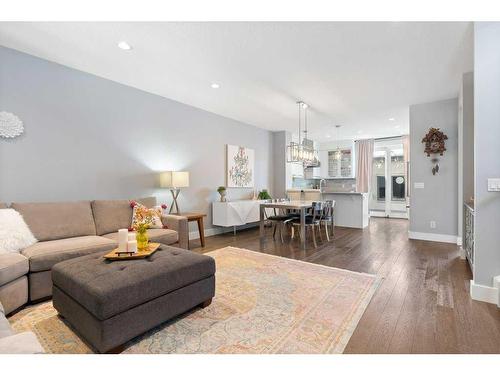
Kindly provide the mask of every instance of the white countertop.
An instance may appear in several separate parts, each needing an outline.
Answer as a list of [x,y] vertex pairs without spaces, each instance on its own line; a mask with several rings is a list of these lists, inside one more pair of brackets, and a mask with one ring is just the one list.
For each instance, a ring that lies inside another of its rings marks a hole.
[[[342,194],[357,195],[366,194],[364,193],[357,192],[337,191],[323,191],[322,194]],[[319,189],[306,188],[302,189],[298,188],[294,188],[290,189],[287,189],[287,192],[302,192],[300,191],[307,192],[321,192],[321,190]]]
[[320,189],[306,188],[290,188],[292,189],[287,189],[287,193],[288,191],[293,192],[302,192],[300,191],[309,192],[320,192]]

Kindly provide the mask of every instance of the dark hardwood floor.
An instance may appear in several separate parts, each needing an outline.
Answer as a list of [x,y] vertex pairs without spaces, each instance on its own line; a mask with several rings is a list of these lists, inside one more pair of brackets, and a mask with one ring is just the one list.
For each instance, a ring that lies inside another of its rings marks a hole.
[[500,310],[494,305],[471,300],[469,296],[469,283],[471,273],[465,261],[460,259],[457,245],[407,239],[408,221],[397,219],[372,218],[369,228],[362,230],[336,227],[335,239],[330,242],[322,241],[316,250],[310,242],[306,251],[300,250],[297,240],[283,244],[279,240],[273,241],[270,231],[264,247],[260,246],[258,228],[239,231],[236,236],[231,233],[208,237],[205,248],[200,247],[199,240],[191,241],[191,248],[198,252],[206,252],[226,246],[234,246],[295,259],[361,272],[376,274],[384,278],[358,325],[346,349],[345,353],[500,353]]

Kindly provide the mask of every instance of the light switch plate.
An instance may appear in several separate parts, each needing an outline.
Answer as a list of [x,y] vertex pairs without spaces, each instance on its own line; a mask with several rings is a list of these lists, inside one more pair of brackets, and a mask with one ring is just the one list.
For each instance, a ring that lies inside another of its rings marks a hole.
[[491,192],[500,192],[500,178],[488,178],[488,191]]
[[424,189],[425,186],[423,182],[415,182],[414,184],[414,188],[417,189]]

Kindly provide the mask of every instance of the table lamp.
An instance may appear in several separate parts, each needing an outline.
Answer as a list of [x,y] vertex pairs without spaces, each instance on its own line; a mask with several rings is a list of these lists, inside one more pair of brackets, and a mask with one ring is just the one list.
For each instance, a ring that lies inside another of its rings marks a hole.
[[[169,213],[180,214],[177,199],[180,192],[180,188],[189,187],[189,172],[185,171],[167,171],[160,174],[160,188],[170,188],[171,193],[173,198],[173,202],[170,208]],[[175,204],[176,212],[172,212]]]

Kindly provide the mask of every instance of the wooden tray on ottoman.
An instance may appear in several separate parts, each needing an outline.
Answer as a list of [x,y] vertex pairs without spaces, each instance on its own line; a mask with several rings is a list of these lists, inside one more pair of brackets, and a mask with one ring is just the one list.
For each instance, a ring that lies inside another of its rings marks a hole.
[[125,260],[140,259],[145,258],[151,255],[157,251],[160,246],[160,243],[149,243],[148,248],[142,249],[138,249],[138,253],[125,253],[117,254],[118,250],[119,249],[115,249],[105,255],[104,254],[104,258],[110,260]]

